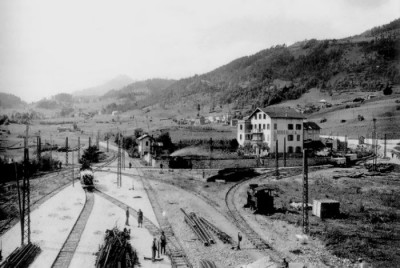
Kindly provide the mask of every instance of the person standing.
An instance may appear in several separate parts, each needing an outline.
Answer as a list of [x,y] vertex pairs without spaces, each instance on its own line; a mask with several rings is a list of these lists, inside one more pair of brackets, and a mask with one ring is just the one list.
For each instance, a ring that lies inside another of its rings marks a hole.
[[141,209],[139,209],[138,214],[138,227],[142,227],[143,219],[143,211],[142,213]]
[[127,205],[126,210],[126,221],[125,225],[128,226],[129,226],[129,208]]
[[151,249],[152,251],[152,261],[154,262],[156,257],[157,247],[157,242],[155,237],[153,240],[153,241]]
[[242,242],[242,236],[240,232],[238,232],[238,241],[237,250],[241,250],[240,245],[241,240]]
[[161,250],[161,254],[165,255],[165,251],[166,245],[167,244],[166,237],[164,231],[161,232],[160,240]]

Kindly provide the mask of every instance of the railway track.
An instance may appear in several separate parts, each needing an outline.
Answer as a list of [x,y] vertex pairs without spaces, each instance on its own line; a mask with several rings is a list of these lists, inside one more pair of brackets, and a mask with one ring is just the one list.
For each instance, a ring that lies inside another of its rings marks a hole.
[[271,247],[268,242],[263,239],[247,222],[243,217],[236,207],[234,203],[235,194],[239,187],[250,179],[246,179],[239,182],[232,186],[227,192],[225,196],[225,201],[228,211],[228,215],[232,220],[235,225],[247,238],[256,248],[265,252],[270,256],[273,261],[279,263],[282,261],[282,256]]
[[[44,195],[34,202],[31,203],[31,212],[38,208],[38,207],[58,193],[64,189],[72,184],[72,180],[63,184],[56,188],[52,191]],[[50,179],[56,177],[60,177],[64,178],[68,176],[72,173],[72,167],[67,169],[60,171],[51,172],[46,174],[46,179]],[[19,222],[19,218],[16,217],[11,219],[4,224],[0,228],[0,235],[13,226]],[[103,163],[95,167],[95,172],[115,161],[117,156],[114,152],[113,156],[108,159]],[[76,174],[80,173],[79,172],[79,167],[75,167]],[[37,176],[32,179],[38,178]]]
[[80,214],[71,231],[63,245],[51,267],[58,268],[67,268],[70,264],[81,237],[94,205],[94,193],[85,190],[85,195],[86,197],[85,204]]
[[[159,202],[155,191],[147,180],[143,178],[143,174],[140,173],[139,169],[136,169],[141,180],[144,186],[144,188],[148,196],[157,220],[160,225],[160,229],[164,232],[168,242],[167,245],[167,253],[171,260],[172,268],[191,268],[193,267],[188,258],[182,246],[177,238],[174,233],[172,227],[167,218],[163,216],[163,211],[161,206]],[[134,167],[137,166],[134,161]]]

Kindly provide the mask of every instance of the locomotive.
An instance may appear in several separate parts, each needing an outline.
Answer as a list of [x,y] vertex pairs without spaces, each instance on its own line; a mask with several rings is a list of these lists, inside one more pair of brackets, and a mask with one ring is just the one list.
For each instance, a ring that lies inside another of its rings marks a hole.
[[87,189],[88,190],[93,190],[94,186],[94,173],[92,169],[90,168],[85,168],[87,169],[82,169],[80,172],[80,180],[82,187]]

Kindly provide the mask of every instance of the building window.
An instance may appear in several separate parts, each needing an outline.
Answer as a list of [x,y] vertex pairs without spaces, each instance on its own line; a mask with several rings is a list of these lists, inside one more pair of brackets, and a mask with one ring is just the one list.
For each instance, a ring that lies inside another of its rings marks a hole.
[[301,153],[301,148],[302,147],[298,146],[296,148],[296,153]]
[[300,135],[297,135],[297,141],[300,141]]
[[289,130],[293,130],[293,124],[288,124],[288,128]]
[[261,119],[261,112],[259,115],[259,119]]
[[243,125],[241,123],[240,128],[240,130],[243,130]]
[[274,130],[277,130],[277,123],[274,123]]
[[263,117],[263,119],[266,119],[266,114],[264,114]]
[[146,141],[146,146],[148,146],[148,141]]
[[259,130],[261,130],[261,124],[259,124]]
[[263,128],[265,131],[265,124],[263,124]]
[[296,124],[296,130],[301,130],[302,128],[301,129],[301,124]]
[[293,153],[293,148],[294,147],[290,146],[288,148],[288,153]]
[[242,134],[240,134],[239,139],[242,140]]
[[267,124],[267,130],[271,129],[270,128],[270,124]]
[[288,141],[293,141],[293,135],[288,135]]

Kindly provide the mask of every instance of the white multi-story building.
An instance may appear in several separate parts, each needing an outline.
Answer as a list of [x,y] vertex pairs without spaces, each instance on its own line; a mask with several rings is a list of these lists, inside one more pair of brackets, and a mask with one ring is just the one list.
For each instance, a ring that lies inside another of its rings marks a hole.
[[[284,151],[284,143],[286,143],[286,153],[302,152],[303,146],[303,115],[288,107],[269,107],[265,108],[257,108],[248,118],[238,121],[238,126],[237,141],[242,147],[248,141],[258,152],[265,145],[269,146],[269,152],[278,152],[280,153]],[[276,148],[276,141],[278,141],[278,148]]]

